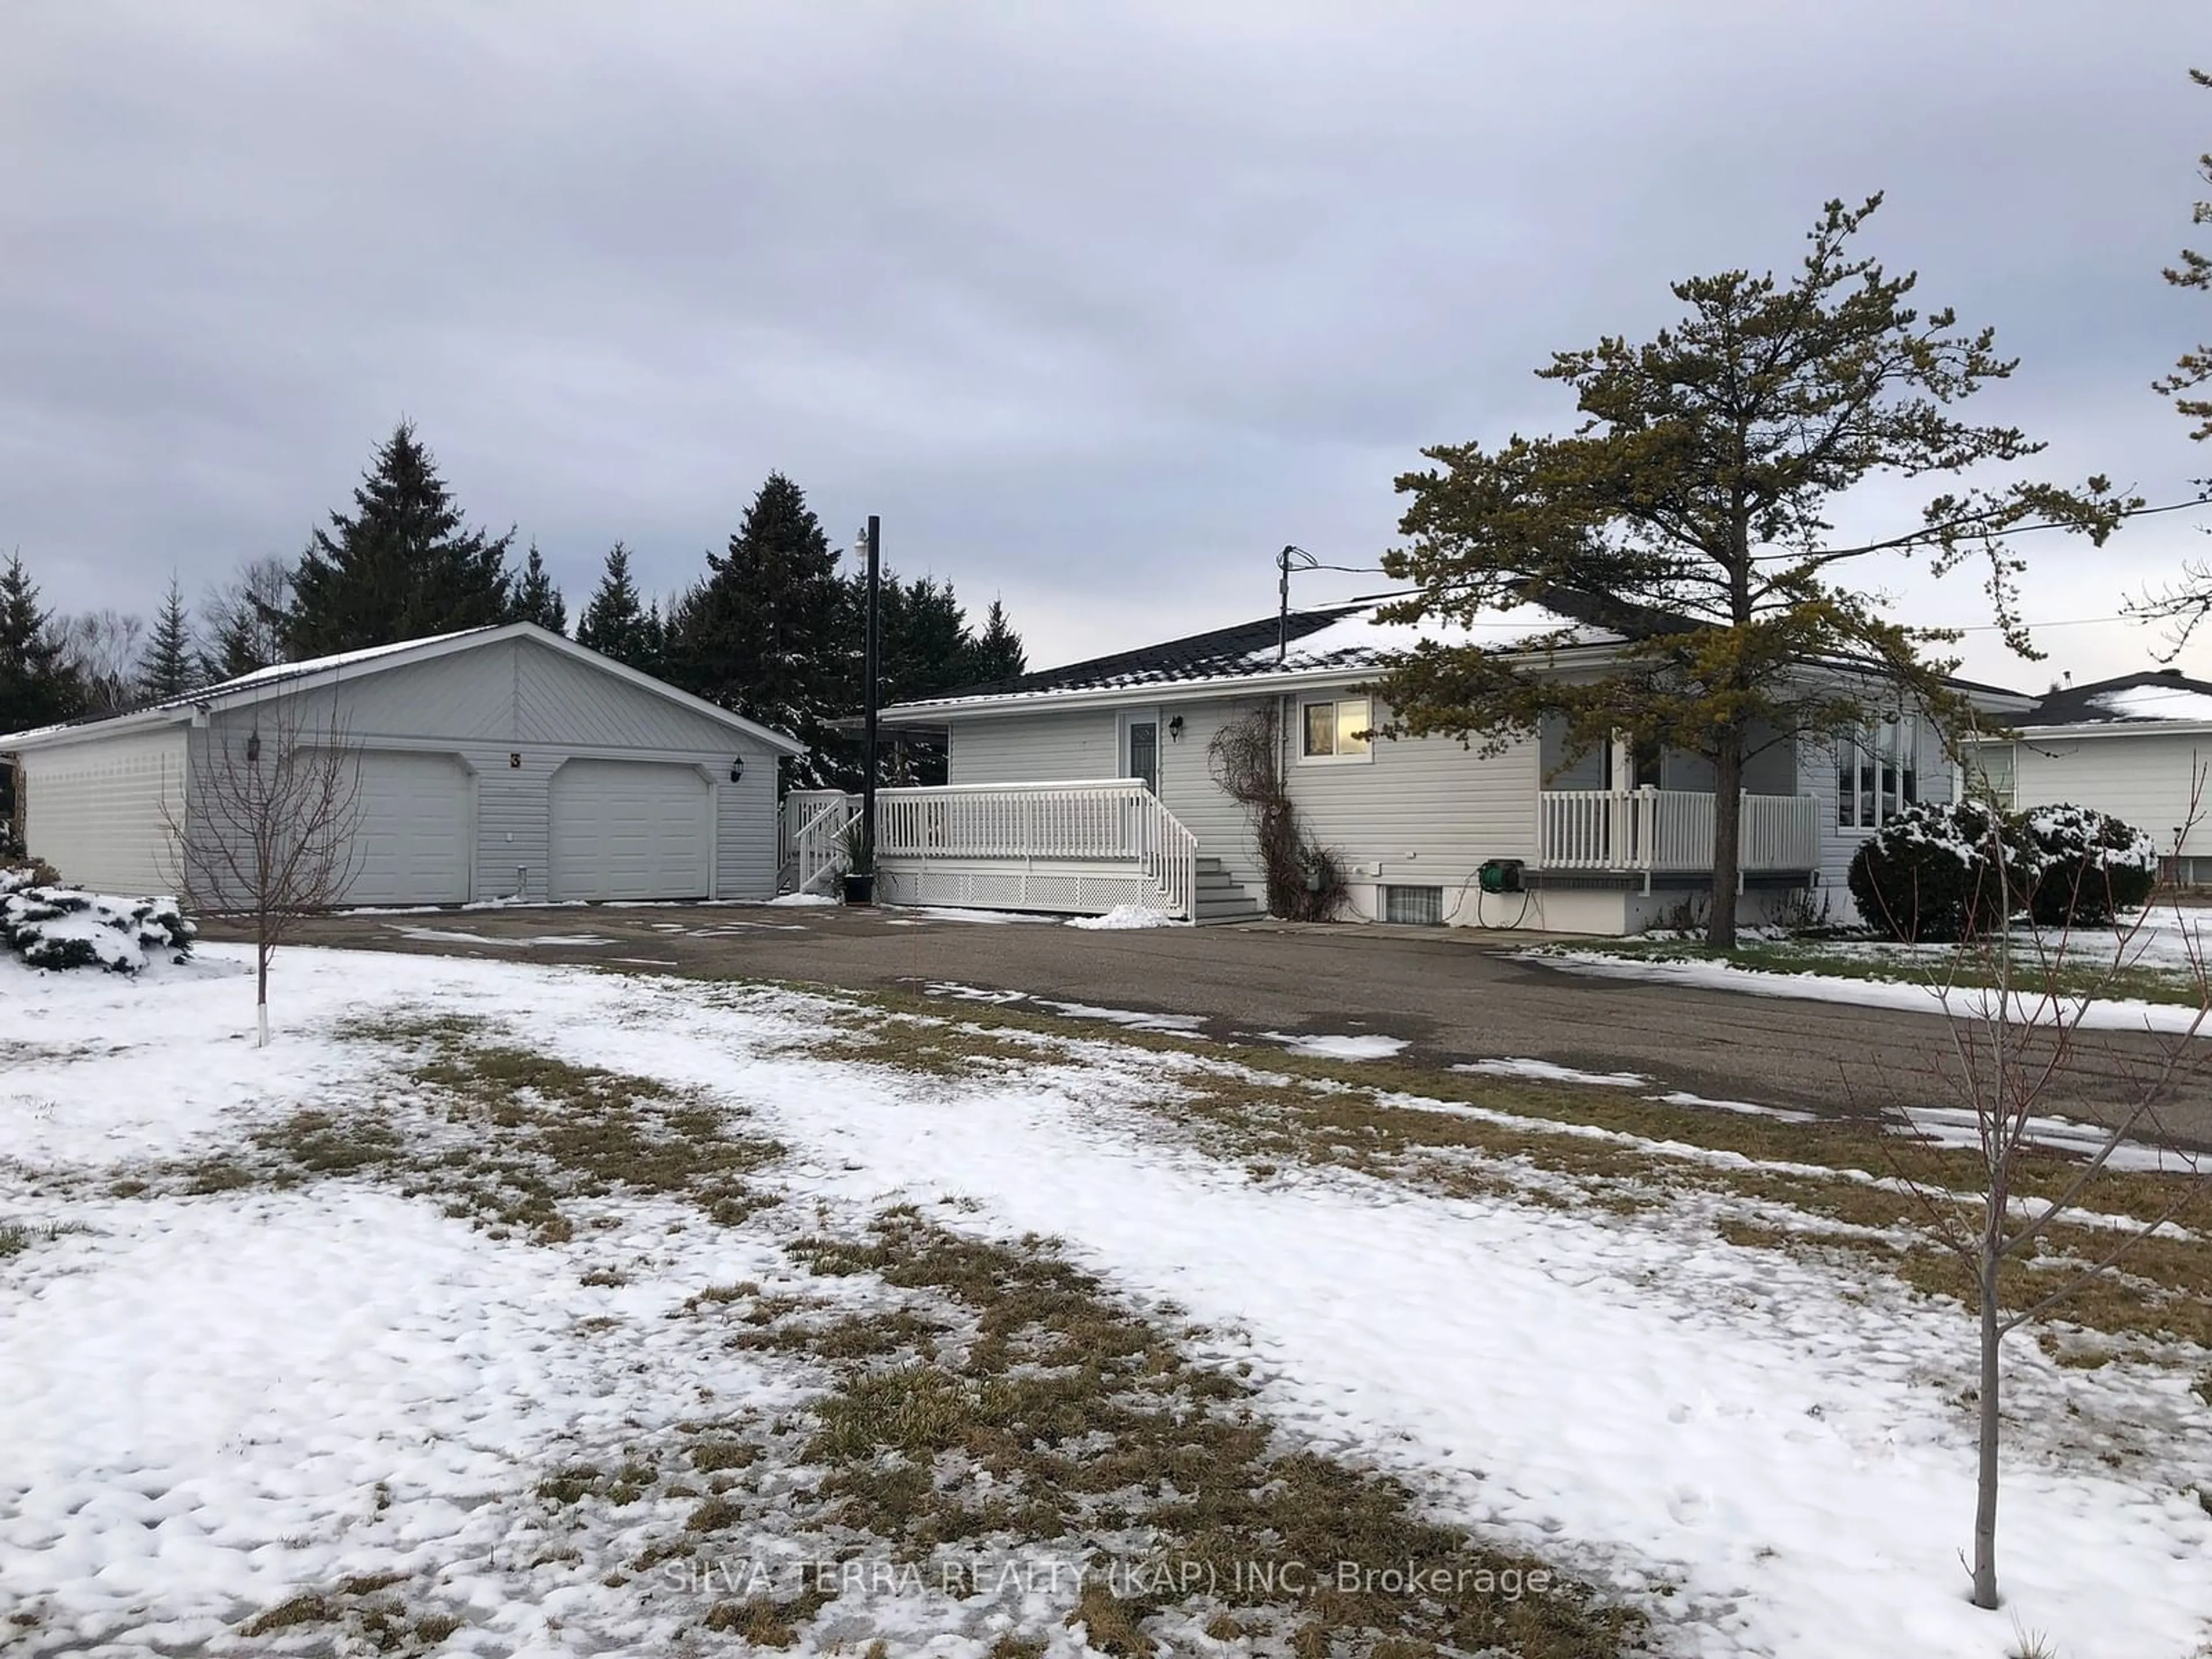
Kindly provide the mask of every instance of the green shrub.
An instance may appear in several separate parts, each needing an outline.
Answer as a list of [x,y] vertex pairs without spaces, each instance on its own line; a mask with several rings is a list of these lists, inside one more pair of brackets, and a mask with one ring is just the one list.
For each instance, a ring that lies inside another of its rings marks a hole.
[[1848,871],[1848,885],[1861,913],[1869,924],[1907,941],[1954,941],[2000,925],[2009,910],[1991,852],[1992,835],[2005,848],[2005,862],[2011,865],[2025,851],[2017,826],[1979,802],[1916,804],[1905,809],[1860,846]]
[[2119,911],[2138,908],[2147,902],[2156,883],[2159,856],[2153,837],[2097,809],[2064,805],[2030,809],[2018,816],[2023,834],[2034,855],[2028,908],[2038,925],[2054,927],[2109,925]]
[[1991,930],[2021,910],[2043,927],[2109,926],[2118,913],[2144,905],[2155,887],[2159,859],[2152,837],[2096,809],[2061,804],[2003,816],[1980,802],[1910,806],[1861,845],[1849,869],[1849,887],[1866,921],[1900,939],[1947,943]]

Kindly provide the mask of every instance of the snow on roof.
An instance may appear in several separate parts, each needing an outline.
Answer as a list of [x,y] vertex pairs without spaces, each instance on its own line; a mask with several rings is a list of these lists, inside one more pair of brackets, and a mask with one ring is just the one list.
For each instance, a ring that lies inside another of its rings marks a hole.
[[[1537,605],[1524,605],[1509,612],[1488,611],[1465,623],[1431,617],[1412,623],[1380,622],[1372,606],[1350,611],[1297,641],[1279,665],[1288,671],[1369,666],[1425,641],[1448,647],[1474,645],[1491,648],[1509,647],[1534,638],[1565,631],[1573,644],[1593,645],[1616,642],[1620,636],[1571,621]],[[1273,647],[1252,653],[1251,660],[1264,672],[1278,665]]]
[[2212,723],[2212,683],[2190,678],[2172,667],[2138,672],[2083,684],[2053,688],[2012,723],[2024,730],[2054,727],[2077,728],[2165,722]]
[[2169,720],[2212,722],[2212,693],[2185,684],[2164,685],[2143,684],[2098,695],[2090,700],[2098,707],[2109,711],[2113,717],[2127,720]]
[[338,653],[316,659],[273,665],[184,695],[155,706],[162,708],[194,705],[255,687],[337,670],[403,651],[415,649],[491,630],[486,626]]

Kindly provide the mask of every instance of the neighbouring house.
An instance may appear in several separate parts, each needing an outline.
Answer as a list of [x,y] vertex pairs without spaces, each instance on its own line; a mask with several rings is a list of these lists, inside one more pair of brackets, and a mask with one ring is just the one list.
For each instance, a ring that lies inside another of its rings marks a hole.
[[[878,792],[878,891],[900,901],[1080,912],[1136,902],[1201,922],[1257,916],[1266,891],[1251,823],[1209,771],[1209,744],[1225,725],[1261,704],[1278,710],[1287,792],[1317,842],[1334,851],[1348,873],[1348,918],[1624,934],[1699,911],[1711,891],[1711,769],[1697,756],[1616,743],[1571,759],[1556,730],[1508,742],[1495,754],[1451,739],[1368,738],[1391,714],[1364,689],[1386,656],[1434,629],[1382,625],[1366,603],[1273,617],[887,709],[886,725],[939,732],[949,749],[946,787]],[[1743,812],[1742,880],[1749,920],[1808,903],[1843,920],[1851,914],[1844,876],[1865,836],[1909,803],[1949,797],[1954,769],[1929,725],[1903,709],[1856,740],[1828,744],[1755,736]],[[786,843],[801,884],[828,867],[827,835],[853,812],[848,797],[818,793],[793,798]],[[1559,674],[1592,672],[1621,645],[1620,637],[1585,627],[1551,659]],[[1548,620],[1523,608],[1500,620],[1492,643],[1526,636]],[[2030,700],[1989,688],[1968,688],[2000,720]],[[1501,891],[1484,890],[1484,865],[1516,863]],[[1832,664],[1807,668],[1808,677],[1862,672]]]
[[351,881],[343,902],[356,905],[447,904],[497,899],[572,901],[771,897],[776,888],[778,759],[800,752],[798,743],[529,623],[518,623],[277,666],[119,716],[0,737],[0,756],[11,757],[27,848],[71,882],[115,892],[173,890],[180,870],[170,825],[212,833],[190,810],[196,783],[221,755],[256,734],[289,732],[339,748],[353,775]]
[[2053,690],[2024,711],[2002,718],[2017,737],[1970,744],[1968,763],[1988,793],[2008,808],[2070,804],[2098,808],[2152,836],[2166,857],[2168,876],[2187,885],[2212,884],[2212,789],[2205,780],[2212,761],[2212,684],[2168,668]]

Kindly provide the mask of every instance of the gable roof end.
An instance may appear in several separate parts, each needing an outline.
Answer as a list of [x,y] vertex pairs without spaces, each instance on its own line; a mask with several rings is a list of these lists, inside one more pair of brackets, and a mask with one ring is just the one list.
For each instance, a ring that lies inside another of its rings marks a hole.
[[82,720],[0,737],[0,754],[188,721],[198,714],[257,702],[292,690],[313,690],[317,681],[333,684],[364,674],[372,674],[511,640],[526,640],[564,654],[715,721],[787,756],[804,753],[804,745],[788,736],[707,702],[531,623],[518,621],[271,666],[121,714]]

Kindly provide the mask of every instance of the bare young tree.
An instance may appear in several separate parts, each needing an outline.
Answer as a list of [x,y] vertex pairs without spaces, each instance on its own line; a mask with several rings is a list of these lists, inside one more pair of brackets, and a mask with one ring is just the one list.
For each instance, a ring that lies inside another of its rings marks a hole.
[[145,630],[143,619],[108,608],[66,617],[58,623],[63,658],[75,673],[85,695],[86,713],[110,715],[130,708],[138,698],[137,665]]
[[293,565],[273,555],[246,562],[228,581],[209,589],[200,606],[202,646],[200,665],[203,678],[220,683],[287,659],[277,620],[290,606]]
[[[2122,1087],[2087,1140],[2073,1136],[2074,1164],[2059,1163],[2050,1141],[2062,1086],[2085,1071],[2084,1025],[2096,1003],[2120,996],[2126,970],[2142,956],[2149,920],[2169,894],[2109,930],[2037,923],[2033,903],[2017,921],[2008,919],[2031,880],[1994,813],[1983,848],[1984,878],[1996,894],[1970,907],[1996,916],[1996,926],[1970,934],[1932,978],[1949,1028],[1950,1045],[1935,1075],[1972,1134],[1972,1188],[1933,1177],[1910,1154],[1893,1150],[1892,1164],[1918,1209],[1923,1233],[1959,1261],[1971,1283],[1978,1328],[1977,1480],[1971,1598],[1984,1609],[1999,1606],[1996,1544],[1999,1492],[2004,1341],[2121,1270],[2142,1245],[2212,1191],[2212,1156],[2166,1149],[2148,1202],[2138,1195],[2130,1220],[2100,1215],[2079,1234],[2093,1241],[2085,1253],[2052,1251],[2054,1228],[2088,1220],[2083,1205],[2130,1141],[2169,1141],[2166,1109],[2185,1099],[2204,1099],[2212,1044],[2203,1040],[2212,1012],[2212,938],[2176,906],[2173,951],[2189,994],[2182,1030],[2151,1034],[2124,1059],[2100,1047],[2098,1068],[2118,1071]],[[2075,891],[2062,907],[2069,917],[2083,894]]]
[[180,896],[196,911],[242,920],[252,927],[257,977],[257,1046],[269,1042],[268,982],[270,958],[300,921],[339,902],[357,871],[359,755],[335,716],[319,725],[310,719],[305,697],[275,699],[209,731],[205,754],[193,769],[181,811],[165,803],[165,821]]

